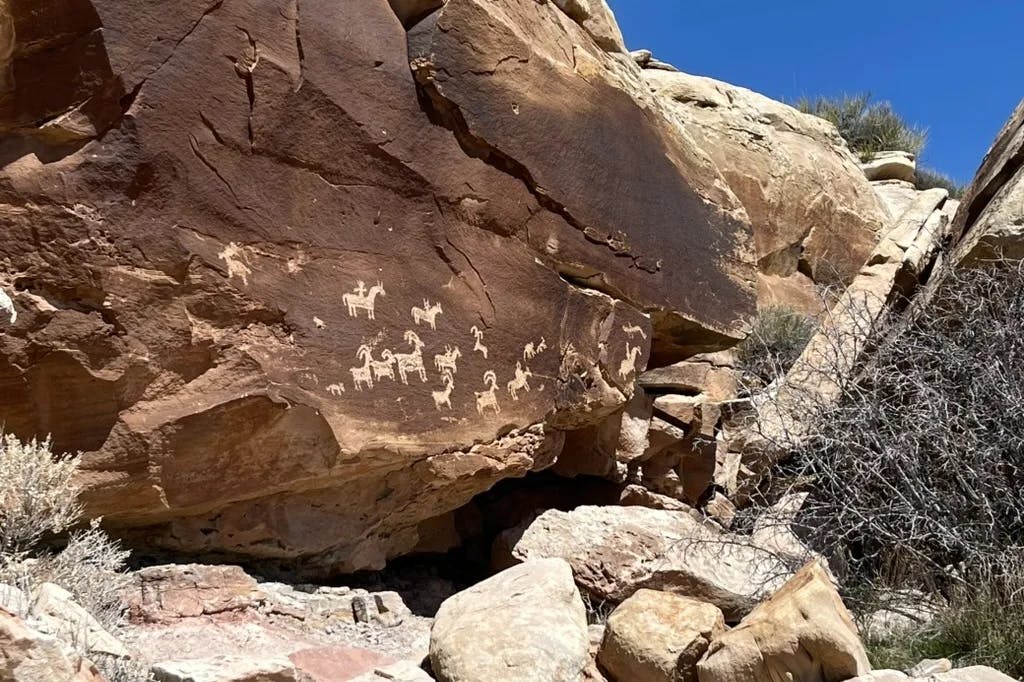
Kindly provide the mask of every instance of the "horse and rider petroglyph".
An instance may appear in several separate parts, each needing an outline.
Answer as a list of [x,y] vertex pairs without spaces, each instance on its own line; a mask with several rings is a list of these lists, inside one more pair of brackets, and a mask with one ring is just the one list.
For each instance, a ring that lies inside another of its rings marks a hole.
[[435,366],[438,372],[450,371],[453,375],[457,373],[457,361],[461,356],[461,352],[458,346],[453,347],[447,344],[445,346],[445,353],[434,355]]
[[507,389],[514,402],[518,400],[518,392],[523,391],[530,392],[530,387],[528,381],[533,375],[529,367],[523,369],[521,362],[517,361],[516,366],[514,379],[508,382]]
[[379,281],[367,291],[364,281],[358,281],[356,286],[351,293],[347,293],[342,296],[342,301],[347,306],[349,317],[358,317],[358,310],[365,310],[369,320],[375,319],[375,299],[379,296],[386,296],[386,292],[382,283]]
[[423,298],[423,308],[413,306],[411,311],[415,324],[419,325],[421,321],[425,321],[429,325],[432,330],[436,330],[436,319],[439,314],[444,313],[440,301],[432,305],[427,298]]

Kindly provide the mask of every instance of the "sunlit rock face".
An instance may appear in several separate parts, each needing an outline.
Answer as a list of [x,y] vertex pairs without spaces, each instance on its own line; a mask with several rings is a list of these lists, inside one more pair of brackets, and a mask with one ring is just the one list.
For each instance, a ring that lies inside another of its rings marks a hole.
[[594,426],[625,404],[653,353],[670,360],[729,346],[742,337],[755,305],[755,263],[747,214],[710,159],[670,119],[632,62],[589,14],[578,23],[549,2],[456,0],[421,5],[399,19],[387,0],[176,0],[6,0],[0,11],[0,75],[0,421],[19,437],[52,434],[55,449],[85,451],[88,510],[147,544],[188,552],[285,559],[333,571],[371,568],[428,540],[428,521],[458,507],[499,480],[553,465],[568,431]]

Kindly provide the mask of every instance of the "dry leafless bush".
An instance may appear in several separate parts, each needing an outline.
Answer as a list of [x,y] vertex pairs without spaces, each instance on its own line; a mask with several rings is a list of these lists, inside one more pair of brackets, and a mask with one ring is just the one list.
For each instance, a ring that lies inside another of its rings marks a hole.
[[41,442],[34,440],[23,443],[11,434],[0,437],[0,555],[7,557],[18,555],[35,546],[44,535],[62,532],[76,522],[81,514],[81,508],[77,501],[77,491],[72,479],[79,462],[76,456],[53,456],[49,440]]
[[955,272],[895,341],[883,344],[838,385],[838,401],[801,406],[811,416],[798,438],[786,443],[789,457],[775,471],[776,478],[810,494],[798,518],[799,529],[811,546],[829,556],[835,568],[850,581],[874,581],[884,576],[893,582],[949,591],[953,583],[967,581],[977,572],[999,573],[1004,561],[1024,544],[1024,293],[1019,268],[1005,266]]
[[817,328],[817,321],[786,306],[770,306],[760,311],[753,322],[750,334],[737,348],[737,357],[742,374],[745,393],[749,393],[767,385],[787,371],[799,356]]

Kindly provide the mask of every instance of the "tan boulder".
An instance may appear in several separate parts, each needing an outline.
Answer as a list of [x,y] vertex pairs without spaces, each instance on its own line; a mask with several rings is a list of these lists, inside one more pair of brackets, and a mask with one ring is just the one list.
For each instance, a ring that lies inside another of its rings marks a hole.
[[432,671],[440,682],[460,682],[500,680],[511,682],[542,680],[554,682],[576,682],[590,661],[586,612],[569,565],[561,559],[543,559],[524,563],[501,572],[447,599],[437,613],[431,633],[430,656]]
[[57,638],[42,634],[30,628],[18,617],[0,608],[0,678],[6,682],[103,682],[103,678],[91,662],[68,650]]
[[889,180],[885,181],[875,181],[870,184],[893,220],[898,220],[909,207],[914,203],[920,190],[915,187],[913,183],[899,180]]
[[33,591],[28,616],[34,627],[43,633],[55,636],[70,643],[89,654],[99,654],[116,657],[128,657],[129,652],[125,645],[102,626],[93,615],[75,601],[70,593],[54,583],[44,583]]
[[673,511],[636,506],[616,507],[581,506],[570,512],[548,510],[524,527],[511,530],[499,537],[499,541],[511,546],[513,558],[520,561],[532,561],[540,558],[559,557],[570,563],[577,583],[595,598],[621,603],[640,588],[665,591],[706,601],[720,608],[730,621],[738,620],[764,597],[782,584],[788,575],[785,562],[755,545],[750,538],[724,533],[716,522],[701,522],[685,511]]
[[848,682],[1015,682],[1014,679],[992,668],[983,666],[973,666],[957,669],[931,673],[925,676],[912,676],[902,672],[891,670],[876,670],[849,680]]
[[749,214],[753,229],[760,276],[759,297],[760,305],[786,303],[802,309],[812,307],[815,284],[849,282],[862,266],[889,219],[854,157],[832,124],[754,92],[705,77],[647,69],[642,76],[695,141],[714,161]]
[[697,663],[704,655],[712,639],[726,630],[723,615],[718,608],[708,603],[659,591],[640,589],[616,608],[608,620],[598,657],[599,665],[615,680],[621,682],[697,682]]
[[853,621],[837,592],[831,578],[821,564],[815,561],[806,565],[767,600],[745,617],[738,626],[712,640],[706,658],[698,664],[699,682],[772,682],[782,679],[794,682],[841,682],[868,672],[871,667]]
[[901,151],[883,151],[874,153],[870,158],[861,162],[860,166],[868,180],[873,181],[896,180],[913,183],[916,175],[916,165],[914,155],[910,153]]

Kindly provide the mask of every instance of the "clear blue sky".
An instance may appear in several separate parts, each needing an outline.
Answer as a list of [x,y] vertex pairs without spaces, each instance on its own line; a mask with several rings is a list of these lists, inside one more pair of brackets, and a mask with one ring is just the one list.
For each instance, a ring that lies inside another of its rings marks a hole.
[[647,48],[687,73],[704,75],[747,87],[776,99],[792,100],[798,97],[871,91],[875,100],[889,100],[906,119],[929,128],[929,141],[920,161],[963,182],[970,180],[997,132],[1024,94],[1024,0],[845,0],[786,0],[781,2],[710,0],[608,0],[620,23],[630,49]]

